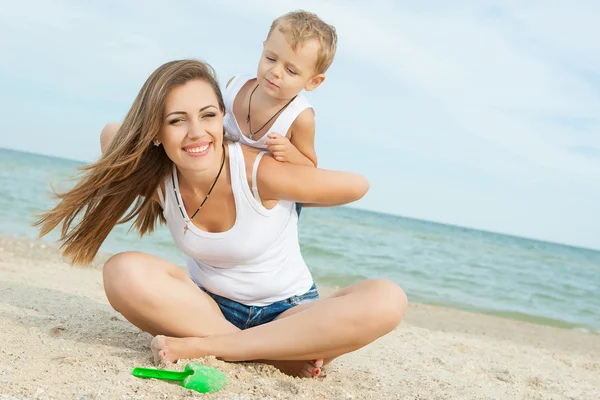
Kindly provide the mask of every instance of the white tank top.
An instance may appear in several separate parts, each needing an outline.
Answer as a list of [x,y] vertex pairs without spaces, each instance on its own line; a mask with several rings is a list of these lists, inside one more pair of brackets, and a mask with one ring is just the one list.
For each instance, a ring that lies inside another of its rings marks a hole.
[[281,112],[274,122],[271,128],[262,137],[255,141],[243,135],[238,123],[233,112],[233,106],[235,98],[243,86],[250,80],[256,78],[250,75],[238,75],[233,78],[223,93],[224,101],[226,109],[226,114],[224,118],[224,126],[228,134],[235,140],[239,140],[243,144],[255,148],[263,150],[268,150],[265,142],[268,138],[267,133],[277,133],[283,136],[287,135],[289,129],[300,113],[309,107],[314,113],[314,109],[306,98],[300,94]]
[[262,306],[307,292],[313,284],[313,280],[300,252],[297,226],[298,220],[294,201],[279,201],[273,209],[266,209],[261,203],[256,185],[256,173],[260,160],[265,153],[260,153],[253,167],[252,192],[248,184],[244,158],[240,143],[229,143],[229,159],[232,189],[236,210],[236,220],[232,228],[225,232],[211,233],[199,229],[192,224],[188,224],[189,230],[184,234],[185,218],[189,219],[184,207],[179,208],[178,203],[182,204],[175,164],[172,173],[165,181],[165,195],[159,188],[158,193],[168,227],[177,247],[187,255],[187,265],[190,277],[195,283],[213,293],[247,305]]

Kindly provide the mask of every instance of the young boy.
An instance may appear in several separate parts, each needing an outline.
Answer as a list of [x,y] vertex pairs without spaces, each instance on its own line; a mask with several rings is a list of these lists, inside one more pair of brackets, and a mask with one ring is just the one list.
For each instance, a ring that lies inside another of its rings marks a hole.
[[[317,166],[317,158],[314,147],[315,124],[313,108],[305,97],[300,94],[302,90],[313,91],[326,79],[324,74],[331,64],[335,55],[337,44],[337,37],[335,28],[325,23],[315,14],[304,11],[294,11],[277,18],[272,24],[264,44],[257,70],[256,77],[248,75],[234,76],[228,83],[223,95],[227,112],[224,121],[225,130],[233,137],[239,139],[241,143],[258,149],[269,150],[277,161],[310,166]],[[298,215],[300,215],[301,204],[297,204]]]
[[224,92],[224,99],[227,112],[224,123],[227,131],[230,135],[237,138],[245,145],[270,151],[277,161],[314,166],[318,165],[314,147],[314,137],[315,131],[314,110],[306,98],[299,93],[303,90],[313,91],[326,79],[324,74],[331,64],[336,51],[337,39],[335,28],[325,23],[314,14],[304,11],[294,11],[277,18],[272,24],[266,39],[263,44],[263,50],[258,66],[256,77],[244,75],[231,78]]

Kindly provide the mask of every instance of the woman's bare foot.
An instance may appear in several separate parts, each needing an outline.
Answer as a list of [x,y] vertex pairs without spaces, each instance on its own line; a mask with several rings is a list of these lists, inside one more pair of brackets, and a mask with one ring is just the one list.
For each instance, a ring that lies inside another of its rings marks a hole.
[[258,362],[274,366],[283,373],[294,377],[309,378],[313,378],[317,377],[322,373],[323,359],[316,359],[318,360],[306,361],[280,361],[262,360]]
[[[158,365],[167,365],[175,362],[181,358],[200,358],[209,355],[201,349],[199,339],[197,338],[171,338],[161,335],[156,335],[151,342],[151,347],[154,357],[154,362]],[[303,377],[307,378],[316,377],[321,374],[324,362],[323,359],[308,361],[257,361],[273,366],[285,374],[296,377]]]
[[199,358],[207,356],[208,354],[202,351],[199,345],[199,338],[171,338],[161,335],[156,335],[151,342],[151,347],[154,357],[154,362],[159,365],[165,365],[176,362],[179,358]]

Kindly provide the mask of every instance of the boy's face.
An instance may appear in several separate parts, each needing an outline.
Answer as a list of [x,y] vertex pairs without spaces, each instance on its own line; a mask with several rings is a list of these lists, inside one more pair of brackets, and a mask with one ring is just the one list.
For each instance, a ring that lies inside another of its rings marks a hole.
[[293,50],[286,35],[276,27],[264,43],[262,55],[258,66],[257,77],[258,83],[266,94],[281,99],[290,99],[299,93],[304,89],[308,91],[316,89],[326,76],[322,74],[315,74],[315,69],[319,48],[318,40],[309,40],[297,46],[296,51]]

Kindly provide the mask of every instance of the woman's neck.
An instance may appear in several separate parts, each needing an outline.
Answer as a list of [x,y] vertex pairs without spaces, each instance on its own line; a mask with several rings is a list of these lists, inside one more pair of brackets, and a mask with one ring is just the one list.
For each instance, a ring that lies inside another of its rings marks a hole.
[[221,170],[219,180],[228,172],[227,165],[223,165],[222,171],[221,168],[221,164],[227,164],[228,154],[226,150],[227,146],[224,147],[225,160],[222,159],[224,153],[220,152],[219,162],[214,164],[208,169],[201,171],[193,171],[195,170],[177,168],[178,178],[180,189],[196,194],[198,193],[202,193],[206,194],[215,181],[220,170]]

